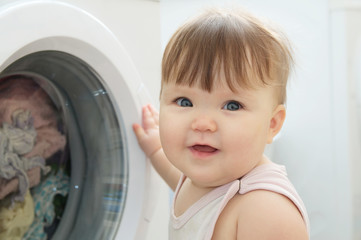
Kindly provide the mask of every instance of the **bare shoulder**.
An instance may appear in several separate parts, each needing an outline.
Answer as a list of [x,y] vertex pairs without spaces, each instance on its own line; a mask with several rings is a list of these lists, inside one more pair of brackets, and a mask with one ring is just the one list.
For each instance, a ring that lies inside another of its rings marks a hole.
[[287,197],[273,192],[262,190],[256,190],[243,195],[236,195],[227,205],[220,216],[217,222],[214,235],[214,239],[221,239],[220,237],[225,234],[230,237],[226,239],[264,239],[271,240],[275,239],[280,240],[284,239],[303,240],[308,239],[308,236],[305,224],[301,215],[297,208]]

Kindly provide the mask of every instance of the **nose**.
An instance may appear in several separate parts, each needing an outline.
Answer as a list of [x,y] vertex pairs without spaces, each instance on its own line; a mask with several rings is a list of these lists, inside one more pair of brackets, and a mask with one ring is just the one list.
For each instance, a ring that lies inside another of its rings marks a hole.
[[217,129],[217,125],[215,121],[211,117],[207,116],[199,116],[194,119],[192,123],[192,130],[196,131],[205,132],[209,131],[210,132],[215,132]]

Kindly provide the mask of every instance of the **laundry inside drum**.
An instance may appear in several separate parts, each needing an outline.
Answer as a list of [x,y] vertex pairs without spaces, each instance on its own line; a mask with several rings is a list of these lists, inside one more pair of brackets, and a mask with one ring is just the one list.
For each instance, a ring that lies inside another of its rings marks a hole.
[[63,214],[67,201],[69,190],[71,167],[67,146],[66,129],[61,112],[41,86],[30,78],[17,75],[0,79],[0,239],[50,239],[55,232]]

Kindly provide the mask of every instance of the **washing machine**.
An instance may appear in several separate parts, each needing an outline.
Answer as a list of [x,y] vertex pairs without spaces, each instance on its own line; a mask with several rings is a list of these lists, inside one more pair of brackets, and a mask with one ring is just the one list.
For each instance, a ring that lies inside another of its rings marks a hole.
[[339,186],[335,195],[338,205],[334,210],[338,220],[338,239],[361,239],[361,179],[360,175],[361,167],[361,72],[360,68],[361,64],[361,2],[357,1],[331,1],[330,19],[331,31],[331,77],[333,89],[333,108],[335,153],[335,167],[334,182]]
[[[32,223],[25,227],[24,239],[68,239],[166,239],[168,207],[167,190],[139,148],[131,127],[133,123],[141,121],[141,105],[155,102],[159,89],[161,49],[160,42],[159,2],[147,0],[61,0],[0,0],[0,102],[3,118],[13,99],[19,100],[22,113],[26,112],[23,108],[31,104],[26,120],[26,126],[16,123],[13,110],[8,126],[10,130],[35,131],[35,149],[39,136],[44,136],[49,146],[57,146],[53,153],[36,160],[26,154],[29,164],[23,172],[29,177],[26,187],[31,188],[30,166],[37,165],[41,172],[36,185],[20,197],[20,190],[7,196],[10,210],[17,204],[14,194],[23,199],[32,198],[32,222],[41,221],[40,225],[31,228]],[[24,154],[17,153],[11,148],[16,157],[16,163],[23,164]],[[55,120],[49,125],[38,123],[49,118]],[[49,109],[53,116],[46,116],[45,109]],[[18,186],[25,186],[19,177]],[[7,162],[8,166],[15,168],[13,162]],[[10,87],[14,96],[8,97]],[[54,128],[41,129],[40,125]],[[51,181],[48,175],[55,175]],[[0,130],[5,131],[5,123]]]

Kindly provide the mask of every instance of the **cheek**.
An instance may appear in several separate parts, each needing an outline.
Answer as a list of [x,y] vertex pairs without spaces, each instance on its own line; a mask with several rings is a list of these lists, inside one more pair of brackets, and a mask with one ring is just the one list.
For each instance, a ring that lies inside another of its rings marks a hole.
[[250,157],[253,155],[257,155],[262,154],[265,146],[267,142],[267,130],[264,123],[255,124],[254,121],[252,124],[244,125],[249,127],[242,128],[228,129],[228,133],[225,139],[228,142],[227,145],[232,148],[239,154]]
[[180,134],[179,128],[177,128],[174,122],[174,121],[163,119],[167,121],[161,122],[160,123],[160,138],[164,154],[165,154],[170,163],[179,169],[183,169],[181,167],[181,162],[182,162],[180,157],[182,152],[182,137]]
[[160,139],[162,143],[163,148],[168,139],[170,134],[169,134],[172,130],[171,128],[170,130],[169,119],[165,116],[167,115],[163,115],[161,111],[159,118],[159,127]]
[[179,128],[177,124],[177,120],[173,118],[170,114],[164,115],[160,114],[159,123],[160,138],[163,149],[166,155],[173,155],[172,150],[176,149],[177,148],[175,147],[179,145]]

